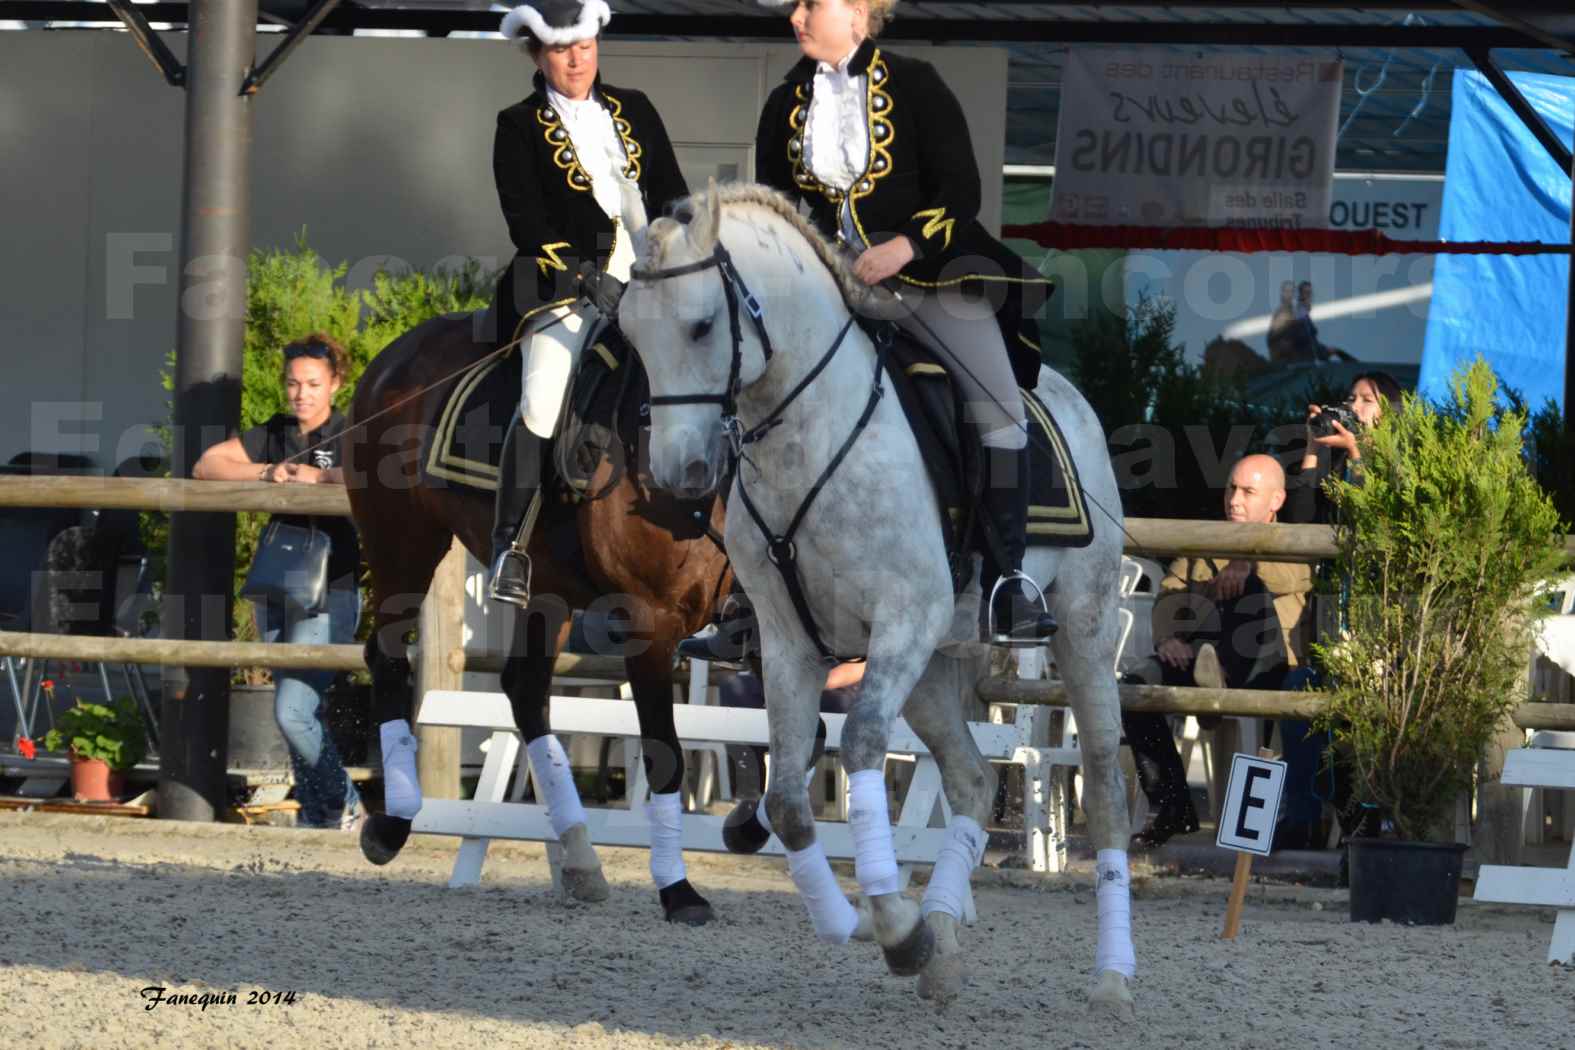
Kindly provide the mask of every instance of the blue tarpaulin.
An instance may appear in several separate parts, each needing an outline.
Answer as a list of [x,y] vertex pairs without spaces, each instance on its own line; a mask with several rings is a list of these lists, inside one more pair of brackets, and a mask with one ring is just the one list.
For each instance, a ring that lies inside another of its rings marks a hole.
[[[1481,355],[1535,410],[1548,399],[1563,404],[1570,260],[1568,256],[1439,255],[1436,261],[1418,391],[1437,400],[1448,397],[1450,377],[1458,366]],[[1528,241],[1569,244],[1571,226],[1571,181],[1480,72],[1457,70],[1453,79],[1453,103],[1440,234],[1441,240]],[[1565,144],[1575,139],[1575,78],[1511,72],[1510,79]]]

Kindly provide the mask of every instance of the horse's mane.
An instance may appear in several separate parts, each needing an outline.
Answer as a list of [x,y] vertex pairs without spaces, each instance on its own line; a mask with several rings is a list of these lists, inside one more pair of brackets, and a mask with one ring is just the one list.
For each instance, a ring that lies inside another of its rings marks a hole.
[[[795,203],[782,193],[764,185],[753,183],[729,183],[715,187],[723,208],[733,205],[760,207],[776,215],[796,231],[809,245],[836,282],[848,307],[856,311],[868,304],[872,297],[871,289],[854,275],[850,261],[799,212]],[[639,264],[642,269],[661,269],[674,237],[682,234],[685,223],[675,218],[665,217],[652,222],[646,232],[646,240]],[[692,215],[707,204],[706,191],[701,191],[676,203],[673,210],[680,215]]]

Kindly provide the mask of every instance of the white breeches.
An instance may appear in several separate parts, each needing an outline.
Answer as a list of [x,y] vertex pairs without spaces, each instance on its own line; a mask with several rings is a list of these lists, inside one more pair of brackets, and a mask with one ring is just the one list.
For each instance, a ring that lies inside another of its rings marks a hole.
[[[521,415],[528,429],[539,437],[552,438],[555,434],[564,398],[584,348],[589,345],[605,322],[591,304],[581,301],[573,305],[554,308],[532,319],[533,334],[525,345],[522,372]],[[622,281],[628,282],[634,259],[631,240],[620,228],[615,234],[614,248],[604,272]]]
[[532,320],[533,333],[523,347],[521,415],[528,429],[539,437],[550,438],[555,434],[565,394],[583,351],[601,327],[600,319],[593,307],[586,302],[552,309]]

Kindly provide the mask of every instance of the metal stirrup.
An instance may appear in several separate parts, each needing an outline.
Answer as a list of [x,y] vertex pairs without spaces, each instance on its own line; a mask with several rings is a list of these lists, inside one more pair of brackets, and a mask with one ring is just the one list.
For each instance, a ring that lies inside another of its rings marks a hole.
[[987,625],[990,644],[1010,648],[1040,647],[1048,642],[1048,638],[1018,638],[1002,632],[996,621],[996,599],[1002,587],[1015,580],[1020,580],[1032,589],[1041,612],[1050,615],[1045,594],[1036,582],[1020,569],[1000,576],[992,587],[987,606]]
[[[512,545],[498,555],[492,569],[488,589],[489,597],[495,600],[524,608],[529,604],[533,571],[532,561],[528,555],[517,547]],[[504,564],[510,557],[522,559],[524,565],[525,575],[525,596],[523,600],[514,594],[504,594],[497,587]]]

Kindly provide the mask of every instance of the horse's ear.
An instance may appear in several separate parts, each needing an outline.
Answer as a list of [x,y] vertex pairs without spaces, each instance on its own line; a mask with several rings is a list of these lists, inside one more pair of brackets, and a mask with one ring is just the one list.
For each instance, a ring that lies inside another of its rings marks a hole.
[[716,180],[714,176],[709,179],[707,190],[703,199],[698,202],[695,215],[688,227],[688,237],[693,247],[701,253],[707,253],[713,249],[719,237],[721,217],[721,204]]
[[616,178],[620,186],[622,222],[631,237],[638,237],[643,234],[648,224],[648,218],[643,199],[637,182],[627,178]]

